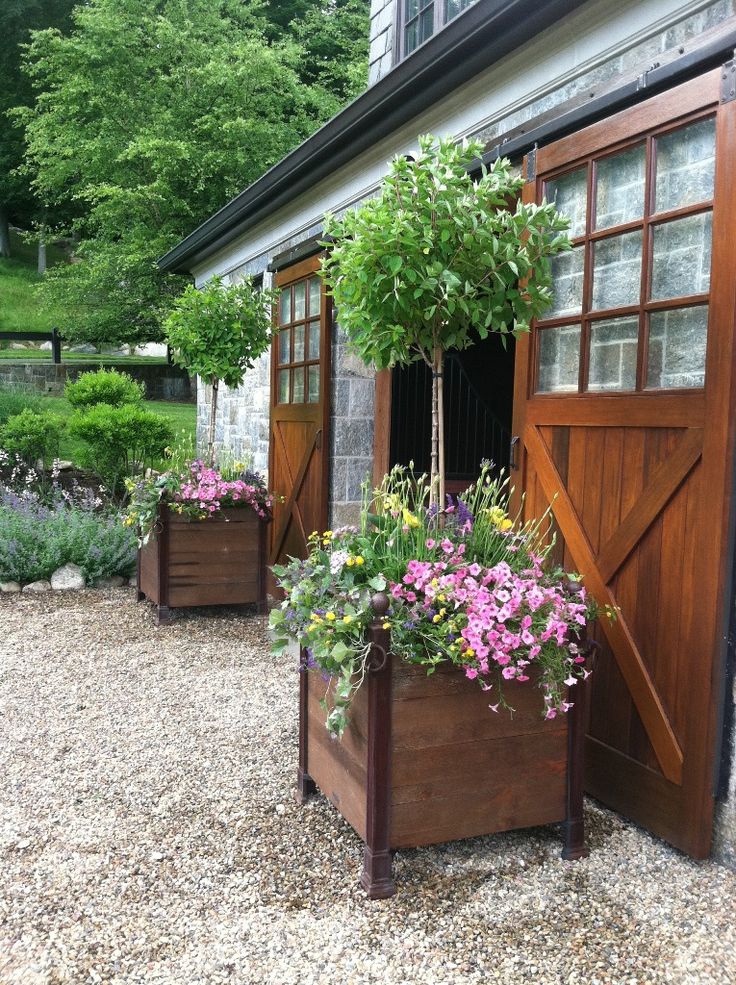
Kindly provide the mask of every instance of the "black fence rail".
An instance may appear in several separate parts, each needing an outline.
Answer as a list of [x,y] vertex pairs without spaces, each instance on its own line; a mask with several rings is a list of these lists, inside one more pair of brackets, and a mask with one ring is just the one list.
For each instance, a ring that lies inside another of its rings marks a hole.
[[51,342],[51,356],[53,364],[61,364],[61,352],[62,338],[57,329],[53,328],[50,332],[6,332],[0,331],[0,343],[7,341],[18,341]]

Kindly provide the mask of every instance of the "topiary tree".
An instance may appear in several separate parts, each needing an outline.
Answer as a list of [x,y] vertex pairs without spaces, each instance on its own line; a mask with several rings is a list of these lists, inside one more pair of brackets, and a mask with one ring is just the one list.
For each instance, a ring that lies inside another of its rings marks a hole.
[[274,292],[258,289],[249,278],[236,285],[227,285],[218,277],[211,279],[201,290],[190,285],[178,299],[164,324],[164,331],[175,363],[198,375],[211,385],[210,415],[207,456],[210,465],[214,464],[214,442],[218,392],[221,381],[233,389],[240,385],[247,370],[253,367],[255,360],[269,348],[272,333],[271,305],[276,301]]
[[514,175],[507,159],[480,168],[480,178],[472,178],[470,169],[484,151],[477,140],[461,144],[427,135],[420,137],[417,159],[395,157],[379,194],[339,219],[326,217],[325,232],[335,243],[322,265],[322,274],[336,303],[340,323],[361,359],[379,369],[423,360],[432,370],[431,502],[444,504],[443,364],[446,351],[466,349],[492,332],[517,336],[529,329],[530,322],[551,303],[550,257],[571,246],[565,231],[569,223],[549,204],[524,204],[516,200],[524,180]]

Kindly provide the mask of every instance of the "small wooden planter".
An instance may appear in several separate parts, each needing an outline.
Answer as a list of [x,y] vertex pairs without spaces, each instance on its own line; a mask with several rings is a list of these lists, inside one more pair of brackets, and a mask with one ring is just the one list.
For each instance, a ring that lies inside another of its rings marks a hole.
[[438,668],[433,675],[391,657],[389,632],[380,627],[389,603],[386,597],[378,595],[374,600],[375,621],[370,631],[373,644],[372,666],[351,707],[351,720],[341,740],[332,739],[325,727],[325,712],[319,703],[327,688],[319,673],[303,671],[300,676],[299,764],[296,797],[302,803],[318,786],[365,842],[363,870],[360,883],[370,898],[384,898],[395,894],[391,854],[398,848],[421,846],[526,827],[561,822],[565,825],[563,858],[570,860],[586,856],[583,819],[583,748],[588,687],[582,681],[575,686],[574,706],[567,714],[546,722],[540,714],[541,694],[533,682],[507,684],[503,694],[516,713],[490,711],[488,694],[456,668]]
[[170,621],[172,608],[190,606],[257,604],[260,612],[265,611],[266,523],[249,507],[227,508],[204,520],[191,520],[173,513],[164,505],[161,509],[155,533],[138,552],[138,600],[148,598],[156,605],[158,624]]

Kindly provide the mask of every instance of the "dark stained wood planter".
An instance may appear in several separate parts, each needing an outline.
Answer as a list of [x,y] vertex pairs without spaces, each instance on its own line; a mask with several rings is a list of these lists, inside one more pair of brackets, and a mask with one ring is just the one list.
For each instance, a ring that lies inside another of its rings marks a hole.
[[162,506],[156,531],[138,553],[138,599],[148,598],[156,605],[158,623],[168,622],[173,608],[193,606],[257,604],[260,612],[265,610],[266,523],[249,507],[224,509],[214,516],[200,521],[181,517]]
[[564,822],[564,859],[584,858],[582,764],[587,688],[582,682],[575,686],[573,710],[548,722],[540,714],[542,695],[534,682],[506,685],[504,694],[516,713],[490,711],[488,694],[456,668],[439,668],[430,677],[422,667],[408,665],[389,654],[389,633],[380,628],[380,618],[371,629],[374,645],[372,667],[351,706],[351,721],[339,742],[325,728],[325,710],[319,705],[327,686],[318,672],[304,670],[300,677],[300,758],[296,797],[301,803],[318,787],[366,843],[361,884],[371,898],[384,898],[395,893],[391,862],[394,849],[421,846],[531,826]]

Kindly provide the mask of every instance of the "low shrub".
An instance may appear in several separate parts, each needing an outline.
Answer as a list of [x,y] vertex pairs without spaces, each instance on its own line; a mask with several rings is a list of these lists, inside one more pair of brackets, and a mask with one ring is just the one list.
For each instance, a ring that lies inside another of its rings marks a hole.
[[41,408],[41,398],[37,397],[24,389],[12,387],[0,387],[0,426],[4,425],[10,417],[20,414],[23,410],[28,409],[38,412]]
[[98,579],[115,575],[127,576],[134,571],[136,556],[136,541],[133,532],[123,526],[117,513],[111,509],[100,510],[93,497],[83,494],[75,497],[58,493],[51,504],[45,504],[39,496],[31,492],[17,493],[5,488],[0,494],[0,580],[25,583],[48,578],[60,566],[71,562],[81,567],[88,584]]
[[0,428],[0,448],[30,467],[34,466],[40,459],[45,466],[58,457],[61,433],[64,428],[64,421],[57,415],[45,412],[38,413],[27,408],[9,418]]
[[82,439],[88,445],[83,454],[83,464],[93,469],[113,495],[122,491],[124,479],[144,471],[163,457],[166,446],[173,440],[173,432],[169,422],[157,415],[140,407],[130,404],[117,407],[100,404],[73,417],[69,425],[70,434]]
[[99,370],[82,373],[76,381],[70,381],[66,383],[64,392],[67,399],[74,408],[80,410],[103,404],[115,407],[139,404],[143,398],[145,391],[144,385],[137,382],[128,374],[114,370]]

